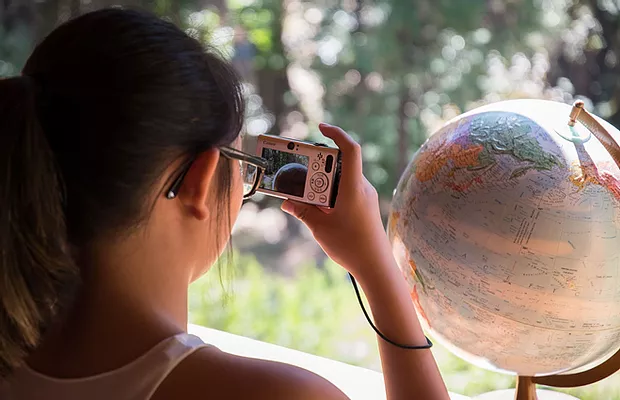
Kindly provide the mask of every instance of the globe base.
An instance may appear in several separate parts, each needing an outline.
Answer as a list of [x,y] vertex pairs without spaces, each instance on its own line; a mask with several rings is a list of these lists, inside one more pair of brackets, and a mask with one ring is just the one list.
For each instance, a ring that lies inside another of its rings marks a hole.
[[[503,390],[495,391],[483,394],[472,398],[472,400],[514,400],[516,393],[516,389],[509,389]],[[570,395],[558,392],[546,390],[536,390],[537,400],[581,400]]]

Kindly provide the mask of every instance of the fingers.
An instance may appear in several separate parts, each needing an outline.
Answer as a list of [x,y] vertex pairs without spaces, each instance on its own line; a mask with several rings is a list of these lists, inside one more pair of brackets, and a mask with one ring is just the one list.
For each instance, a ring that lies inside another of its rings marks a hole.
[[359,145],[343,130],[339,127],[331,125],[324,123],[319,124],[319,128],[323,134],[325,136],[333,140],[336,144],[343,152],[347,152],[349,153],[355,151],[355,147]]
[[318,127],[325,136],[333,140],[340,150],[342,154],[342,176],[349,175],[351,178],[362,176],[362,164],[361,149],[360,145],[351,138],[345,131],[338,127],[322,123]]
[[281,209],[285,212],[293,216],[299,220],[305,223],[308,227],[312,229],[316,225],[320,223],[321,217],[325,217],[325,213],[315,206],[294,201],[290,200],[286,200],[281,204]]

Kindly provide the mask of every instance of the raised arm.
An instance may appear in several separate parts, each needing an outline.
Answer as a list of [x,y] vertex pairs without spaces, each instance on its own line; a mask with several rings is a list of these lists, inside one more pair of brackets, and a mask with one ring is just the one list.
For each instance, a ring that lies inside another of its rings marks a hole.
[[[333,209],[323,209],[286,200],[282,206],[283,210],[303,221],[309,228],[320,245],[329,256],[354,276],[367,296],[376,326],[385,336],[396,343],[420,347],[427,343],[414,309],[407,285],[396,264],[380,216],[377,192],[362,174],[361,147],[339,127],[321,124],[320,129],[325,136],[333,139],[342,152],[342,172],[337,201]],[[388,400],[449,400],[448,393],[430,349],[414,350],[401,348],[389,343],[378,337],[381,358]]]

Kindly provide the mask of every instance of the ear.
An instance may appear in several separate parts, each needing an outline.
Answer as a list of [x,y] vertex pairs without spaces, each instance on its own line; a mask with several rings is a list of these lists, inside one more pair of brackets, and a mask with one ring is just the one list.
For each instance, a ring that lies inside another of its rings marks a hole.
[[210,214],[208,199],[216,182],[216,172],[220,156],[220,152],[216,147],[205,151],[196,157],[184,179],[178,195],[179,199],[185,208],[197,219],[202,221],[207,219]]

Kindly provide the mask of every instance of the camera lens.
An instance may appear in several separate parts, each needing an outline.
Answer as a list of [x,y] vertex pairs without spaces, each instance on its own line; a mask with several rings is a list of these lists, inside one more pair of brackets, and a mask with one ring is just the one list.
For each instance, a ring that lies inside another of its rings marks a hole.
[[295,143],[293,142],[289,142],[287,146],[287,147],[289,150],[293,150],[295,147]]

